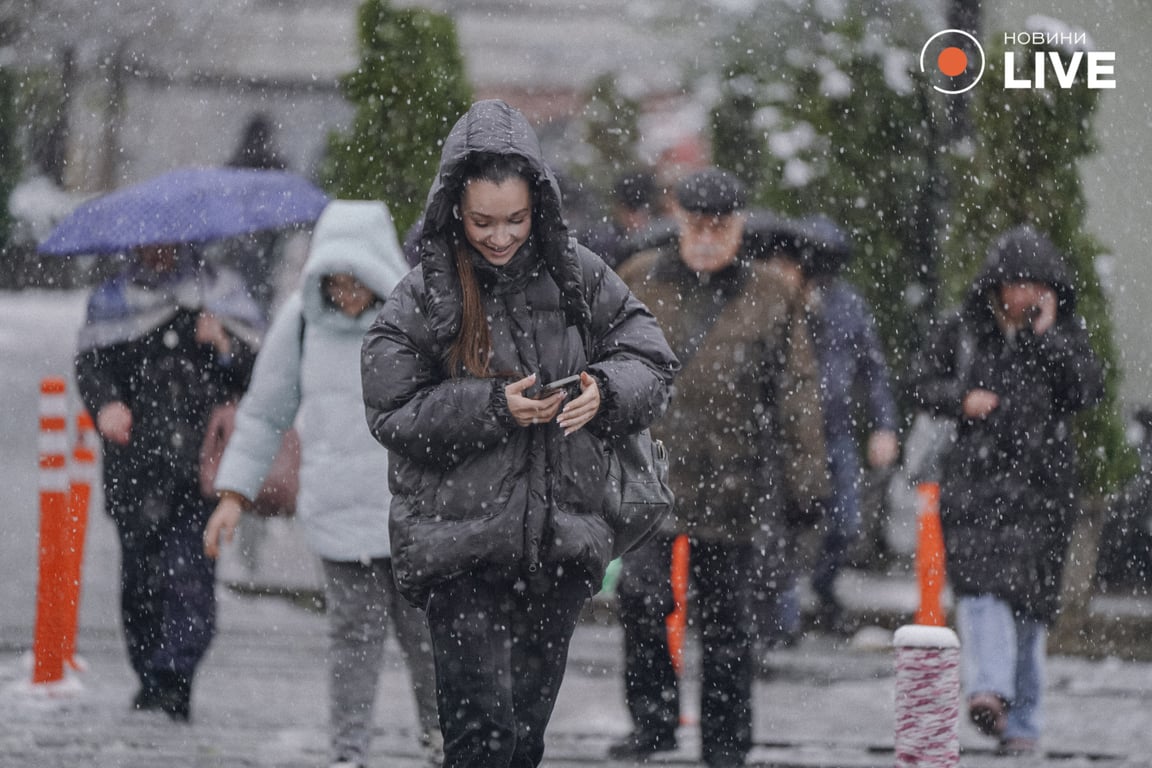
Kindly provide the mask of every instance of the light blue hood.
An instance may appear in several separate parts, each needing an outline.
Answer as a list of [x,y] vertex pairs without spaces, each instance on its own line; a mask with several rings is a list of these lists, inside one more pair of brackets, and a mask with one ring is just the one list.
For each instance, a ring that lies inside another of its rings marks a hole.
[[389,212],[381,202],[341,201],[330,202],[316,224],[300,287],[283,305],[269,331],[254,370],[252,382],[237,415],[237,425],[218,472],[216,486],[253,498],[275,455],[282,433],[294,423],[301,441],[300,485],[297,500],[297,522],[310,549],[320,557],[341,561],[364,561],[390,555],[387,514],[391,499],[387,477],[387,452],[372,438],[365,420],[360,371],[360,353],[364,333],[378,312],[372,308],[353,319],[322,299],[321,280],[324,275],[344,273],[353,275],[384,300],[409,268],[403,257]]
[[409,269],[399,243],[391,216],[382,202],[337,200],[326,206],[313,231],[309,257],[303,272],[301,286],[304,316],[307,323],[320,322],[359,323],[330,309],[324,301],[321,290],[321,280],[324,276],[343,273],[353,275],[383,300]]

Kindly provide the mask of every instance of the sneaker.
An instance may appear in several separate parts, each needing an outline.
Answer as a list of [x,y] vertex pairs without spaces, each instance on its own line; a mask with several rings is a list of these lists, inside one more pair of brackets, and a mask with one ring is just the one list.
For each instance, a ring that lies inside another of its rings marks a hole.
[[1026,738],[1012,738],[1001,741],[997,750],[997,754],[1001,756],[1011,756],[1016,757],[1034,754],[1037,750],[1037,743],[1035,740]]
[[1004,700],[998,695],[991,693],[977,693],[968,698],[969,716],[974,725],[982,734],[990,736],[1000,736],[1004,731],[1006,724],[1006,708]]
[[677,750],[677,741],[674,734],[665,734],[635,731],[608,747],[607,755],[610,759],[643,761],[654,753]]

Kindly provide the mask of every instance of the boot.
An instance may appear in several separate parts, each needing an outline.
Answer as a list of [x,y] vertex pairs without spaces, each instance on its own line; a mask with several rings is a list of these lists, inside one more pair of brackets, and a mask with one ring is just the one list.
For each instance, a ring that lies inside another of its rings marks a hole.
[[169,718],[175,722],[188,722],[190,718],[191,678],[187,675],[170,671],[162,671],[154,674],[159,692],[159,708],[167,714]]

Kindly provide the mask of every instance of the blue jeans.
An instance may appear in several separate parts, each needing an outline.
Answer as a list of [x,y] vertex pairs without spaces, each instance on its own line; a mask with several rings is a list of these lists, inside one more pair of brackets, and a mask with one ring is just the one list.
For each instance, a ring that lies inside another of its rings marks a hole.
[[825,533],[817,561],[814,565],[811,580],[812,588],[823,603],[835,602],[834,582],[851,546],[859,536],[861,523],[860,494],[861,465],[856,440],[851,435],[841,436],[829,436],[827,446],[829,473],[833,491],[824,521]]
[[1003,739],[1039,739],[1042,722],[1041,696],[1044,688],[1047,628],[1043,622],[1016,616],[1008,603],[991,595],[959,596],[957,603],[957,622],[961,640],[962,686],[967,695],[992,692],[1008,702],[1008,717]]

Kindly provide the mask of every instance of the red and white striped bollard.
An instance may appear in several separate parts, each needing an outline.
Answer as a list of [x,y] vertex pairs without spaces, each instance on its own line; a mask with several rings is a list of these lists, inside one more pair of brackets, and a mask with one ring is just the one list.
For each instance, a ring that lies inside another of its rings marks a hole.
[[956,633],[946,627],[918,625],[908,625],[897,629],[893,640],[896,648],[895,725],[895,765],[899,768],[954,768],[959,765],[959,722],[961,698],[959,672],[960,643]]

